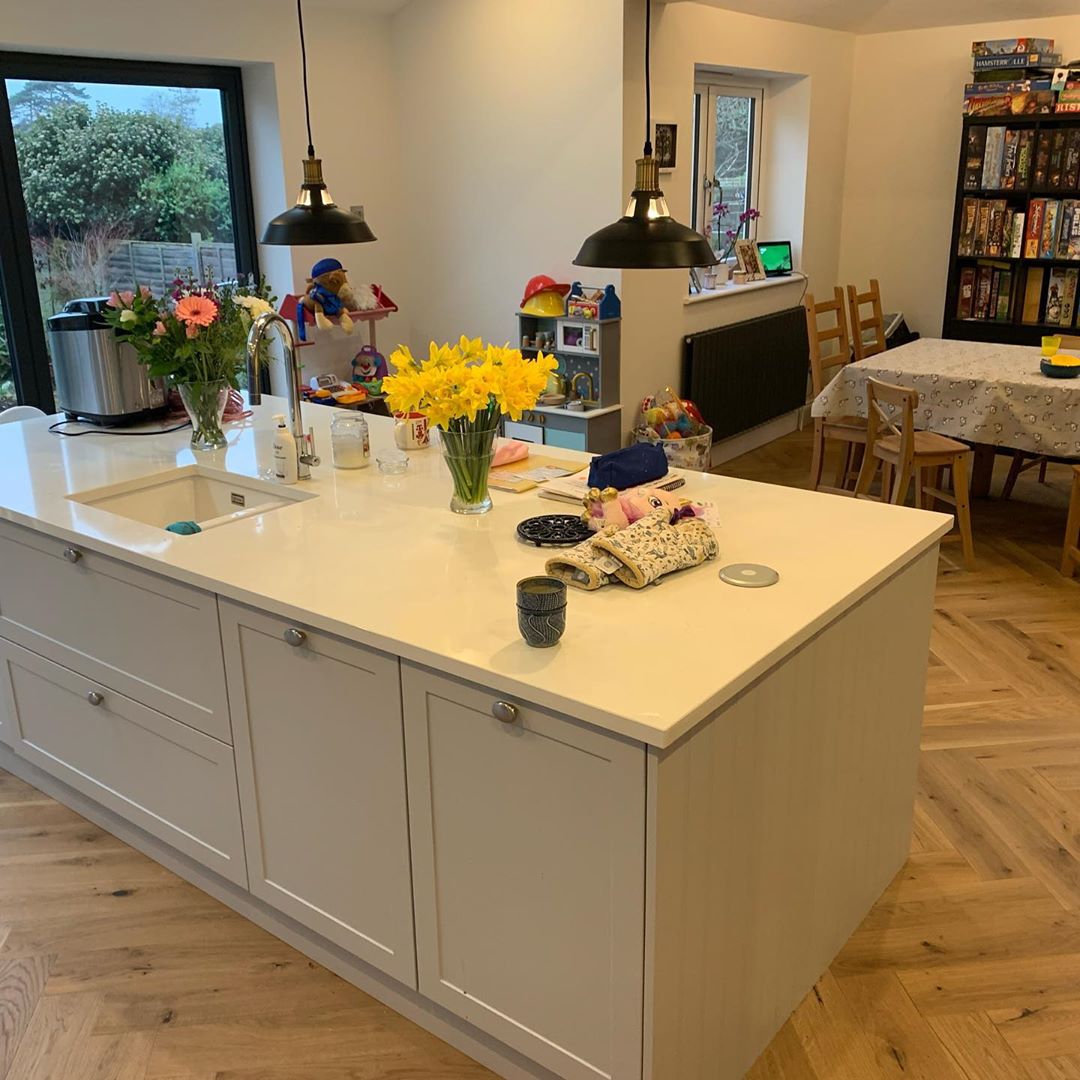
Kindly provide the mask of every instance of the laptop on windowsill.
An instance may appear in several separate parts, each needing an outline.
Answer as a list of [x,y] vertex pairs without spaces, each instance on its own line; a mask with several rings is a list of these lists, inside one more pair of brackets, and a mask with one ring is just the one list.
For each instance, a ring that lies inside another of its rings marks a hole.
[[793,271],[792,245],[789,241],[774,241],[763,242],[759,241],[758,246],[764,271],[767,277],[777,277],[790,275]]

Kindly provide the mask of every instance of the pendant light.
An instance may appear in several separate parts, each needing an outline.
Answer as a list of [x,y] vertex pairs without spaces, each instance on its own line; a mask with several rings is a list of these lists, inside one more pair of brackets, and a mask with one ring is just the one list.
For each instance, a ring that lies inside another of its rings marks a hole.
[[305,116],[308,142],[306,158],[303,163],[304,177],[300,193],[295,205],[272,220],[267,226],[262,239],[263,244],[282,245],[324,245],[371,242],[376,238],[362,216],[342,209],[336,205],[323,180],[321,159],[315,156],[312,137],[307,72],[307,62],[302,9],[302,0],[297,0],[297,9],[302,66]]
[[709,242],[699,233],[677,222],[671,217],[659,180],[659,165],[653,157],[651,111],[651,0],[645,0],[645,54],[646,132],[643,157],[636,161],[636,182],[625,214],[620,220],[595,232],[586,239],[574,261],[575,265],[609,268],[643,269],[688,268],[712,265],[719,261]]

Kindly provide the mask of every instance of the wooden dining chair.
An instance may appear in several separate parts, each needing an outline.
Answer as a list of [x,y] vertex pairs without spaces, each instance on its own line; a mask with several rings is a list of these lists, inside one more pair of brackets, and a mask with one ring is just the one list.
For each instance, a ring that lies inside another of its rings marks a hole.
[[[856,286],[848,284],[847,289],[850,333],[855,361],[859,361],[886,351],[884,319],[879,283],[877,279],[871,279],[869,290],[864,293],[859,293]],[[869,305],[870,314],[864,318],[861,310]],[[870,332],[869,339],[866,332]]]
[[[844,416],[836,418],[815,418],[810,483],[812,490],[851,494],[850,487],[856,477],[859,464],[856,448],[864,446],[866,439],[866,422],[859,416]],[[804,299],[808,334],[811,381],[814,399],[824,390],[835,370],[851,362],[851,352],[842,290],[835,286],[833,300],[817,302],[813,294],[807,293]],[[841,455],[833,487],[821,484],[826,444],[829,440],[841,443]]]
[[1061,567],[1061,572],[1067,577],[1072,578],[1080,565],[1080,466],[1074,466],[1073,471],[1070,506],[1068,515]]
[[[881,501],[904,504],[913,479],[915,483],[915,504],[917,508],[934,509],[938,502],[954,507],[958,531],[944,539],[960,541],[965,564],[968,569],[974,569],[974,550],[970,509],[970,464],[973,454],[968,446],[945,436],[915,429],[914,415],[919,399],[919,393],[911,388],[895,386],[869,378],[866,383],[868,416],[865,453],[856,488],[856,497],[867,498],[879,465],[881,469]],[[951,490],[944,490],[943,483],[946,469],[950,474]]]
[[1046,456],[1034,454],[1027,451],[1015,450],[1013,455],[1009,470],[1001,492],[1001,499],[1010,499],[1016,483],[1022,473],[1038,467],[1038,482],[1045,484],[1049,460]]

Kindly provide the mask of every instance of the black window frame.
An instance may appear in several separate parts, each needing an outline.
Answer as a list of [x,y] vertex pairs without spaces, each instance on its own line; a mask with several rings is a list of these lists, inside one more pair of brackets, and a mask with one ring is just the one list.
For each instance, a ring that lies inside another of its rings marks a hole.
[[233,66],[0,51],[0,214],[10,227],[0,227],[0,291],[18,402],[55,412],[48,355],[33,260],[31,242],[6,85],[7,79],[44,80],[83,83],[105,83],[219,90],[221,97],[223,129],[238,272],[259,277],[258,255],[241,68]]

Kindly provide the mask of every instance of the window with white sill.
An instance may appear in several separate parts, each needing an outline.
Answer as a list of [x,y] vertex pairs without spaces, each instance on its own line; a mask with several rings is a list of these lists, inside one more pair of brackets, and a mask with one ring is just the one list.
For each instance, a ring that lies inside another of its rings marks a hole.
[[740,217],[757,208],[760,172],[763,87],[736,83],[721,77],[699,73],[695,88],[694,157],[692,202],[695,228],[708,237],[715,251],[722,257],[728,252],[735,234],[754,239],[757,221],[749,219],[741,229]]

